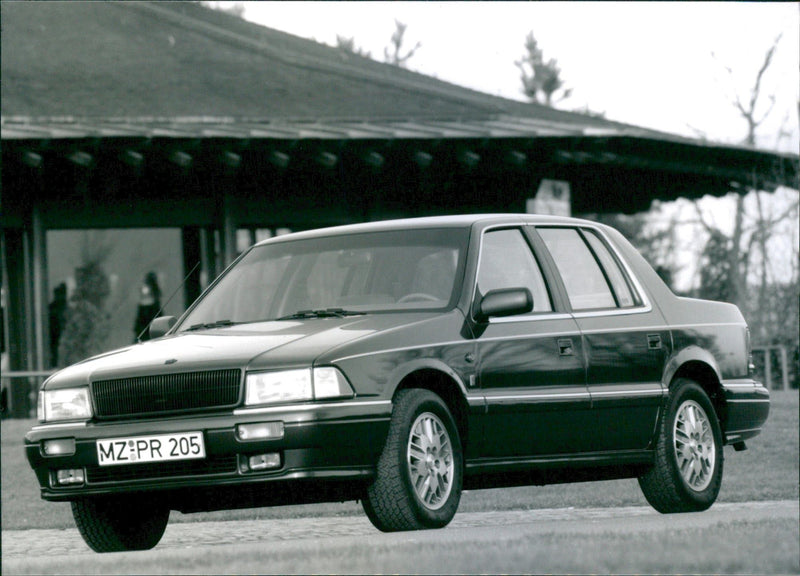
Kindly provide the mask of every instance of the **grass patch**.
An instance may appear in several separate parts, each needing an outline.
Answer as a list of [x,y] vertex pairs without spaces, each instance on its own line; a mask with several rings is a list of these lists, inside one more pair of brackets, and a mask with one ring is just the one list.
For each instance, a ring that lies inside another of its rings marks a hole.
[[[800,495],[800,477],[798,461],[800,454],[798,391],[772,391],[771,413],[761,435],[748,442],[749,450],[738,454],[730,447],[725,448],[724,476],[719,501],[738,502],[757,500],[799,499]],[[30,420],[3,420],[1,432],[2,494],[2,526],[4,530],[42,528],[73,528],[74,524],[69,504],[46,502],[40,498],[38,482],[24,455],[23,438],[34,422]],[[463,495],[459,511],[490,511],[515,509],[609,507],[647,505],[635,479],[614,481],[471,491]],[[171,521],[186,521],[283,518],[363,514],[360,505],[354,502],[253,509],[185,515],[173,513]]]

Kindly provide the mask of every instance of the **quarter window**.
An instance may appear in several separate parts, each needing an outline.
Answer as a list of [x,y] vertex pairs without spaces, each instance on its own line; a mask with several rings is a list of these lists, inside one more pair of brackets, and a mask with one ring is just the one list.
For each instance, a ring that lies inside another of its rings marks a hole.
[[637,305],[639,303],[635,297],[632,289],[616,258],[611,253],[609,249],[603,241],[593,232],[586,230],[585,236],[598,259],[606,272],[608,279],[612,286],[620,307],[629,307]]
[[487,232],[483,238],[478,277],[478,292],[485,296],[489,291],[497,289],[526,287],[530,289],[534,304],[533,312],[552,312],[552,306],[540,268],[521,231],[517,229],[507,229]]

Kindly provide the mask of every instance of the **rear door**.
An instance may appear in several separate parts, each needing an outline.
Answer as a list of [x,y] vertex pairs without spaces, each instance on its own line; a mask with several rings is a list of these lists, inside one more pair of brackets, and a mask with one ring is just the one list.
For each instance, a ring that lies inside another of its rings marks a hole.
[[671,341],[660,311],[648,302],[644,291],[630,269],[600,229],[588,227],[537,227],[537,231],[544,242],[559,272],[572,314],[582,334],[583,351],[586,357],[588,391],[591,396],[593,416],[591,450],[597,451],[645,449],[652,438],[663,392],[661,380]]

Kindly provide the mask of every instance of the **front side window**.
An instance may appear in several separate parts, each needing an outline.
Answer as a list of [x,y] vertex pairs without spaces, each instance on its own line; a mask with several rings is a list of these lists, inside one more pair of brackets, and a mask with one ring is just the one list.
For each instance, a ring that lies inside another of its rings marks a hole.
[[552,311],[551,301],[539,265],[521,231],[517,229],[492,230],[484,234],[482,243],[477,281],[478,291],[481,295],[485,295],[491,290],[522,287],[530,289],[534,305],[533,312],[547,312]]
[[447,308],[455,305],[460,287],[469,229],[428,229],[354,234],[274,242],[254,247],[207,293],[182,323],[182,330],[195,325],[227,321],[238,323],[272,320],[308,310],[343,309],[355,312],[376,312]]

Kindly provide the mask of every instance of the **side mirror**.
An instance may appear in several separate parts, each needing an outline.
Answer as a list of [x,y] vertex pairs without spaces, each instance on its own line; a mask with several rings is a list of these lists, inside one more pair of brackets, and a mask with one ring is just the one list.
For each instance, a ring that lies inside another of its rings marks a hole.
[[152,321],[149,327],[149,337],[152,339],[162,337],[176,324],[177,319],[173,316],[163,316],[157,318]]
[[533,310],[533,298],[529,288],[509,288],[507,289],[499,289],[490,291],[481,299],[476,318],[479,322],[485,322],[491,317],[502,317],[528,313]]

